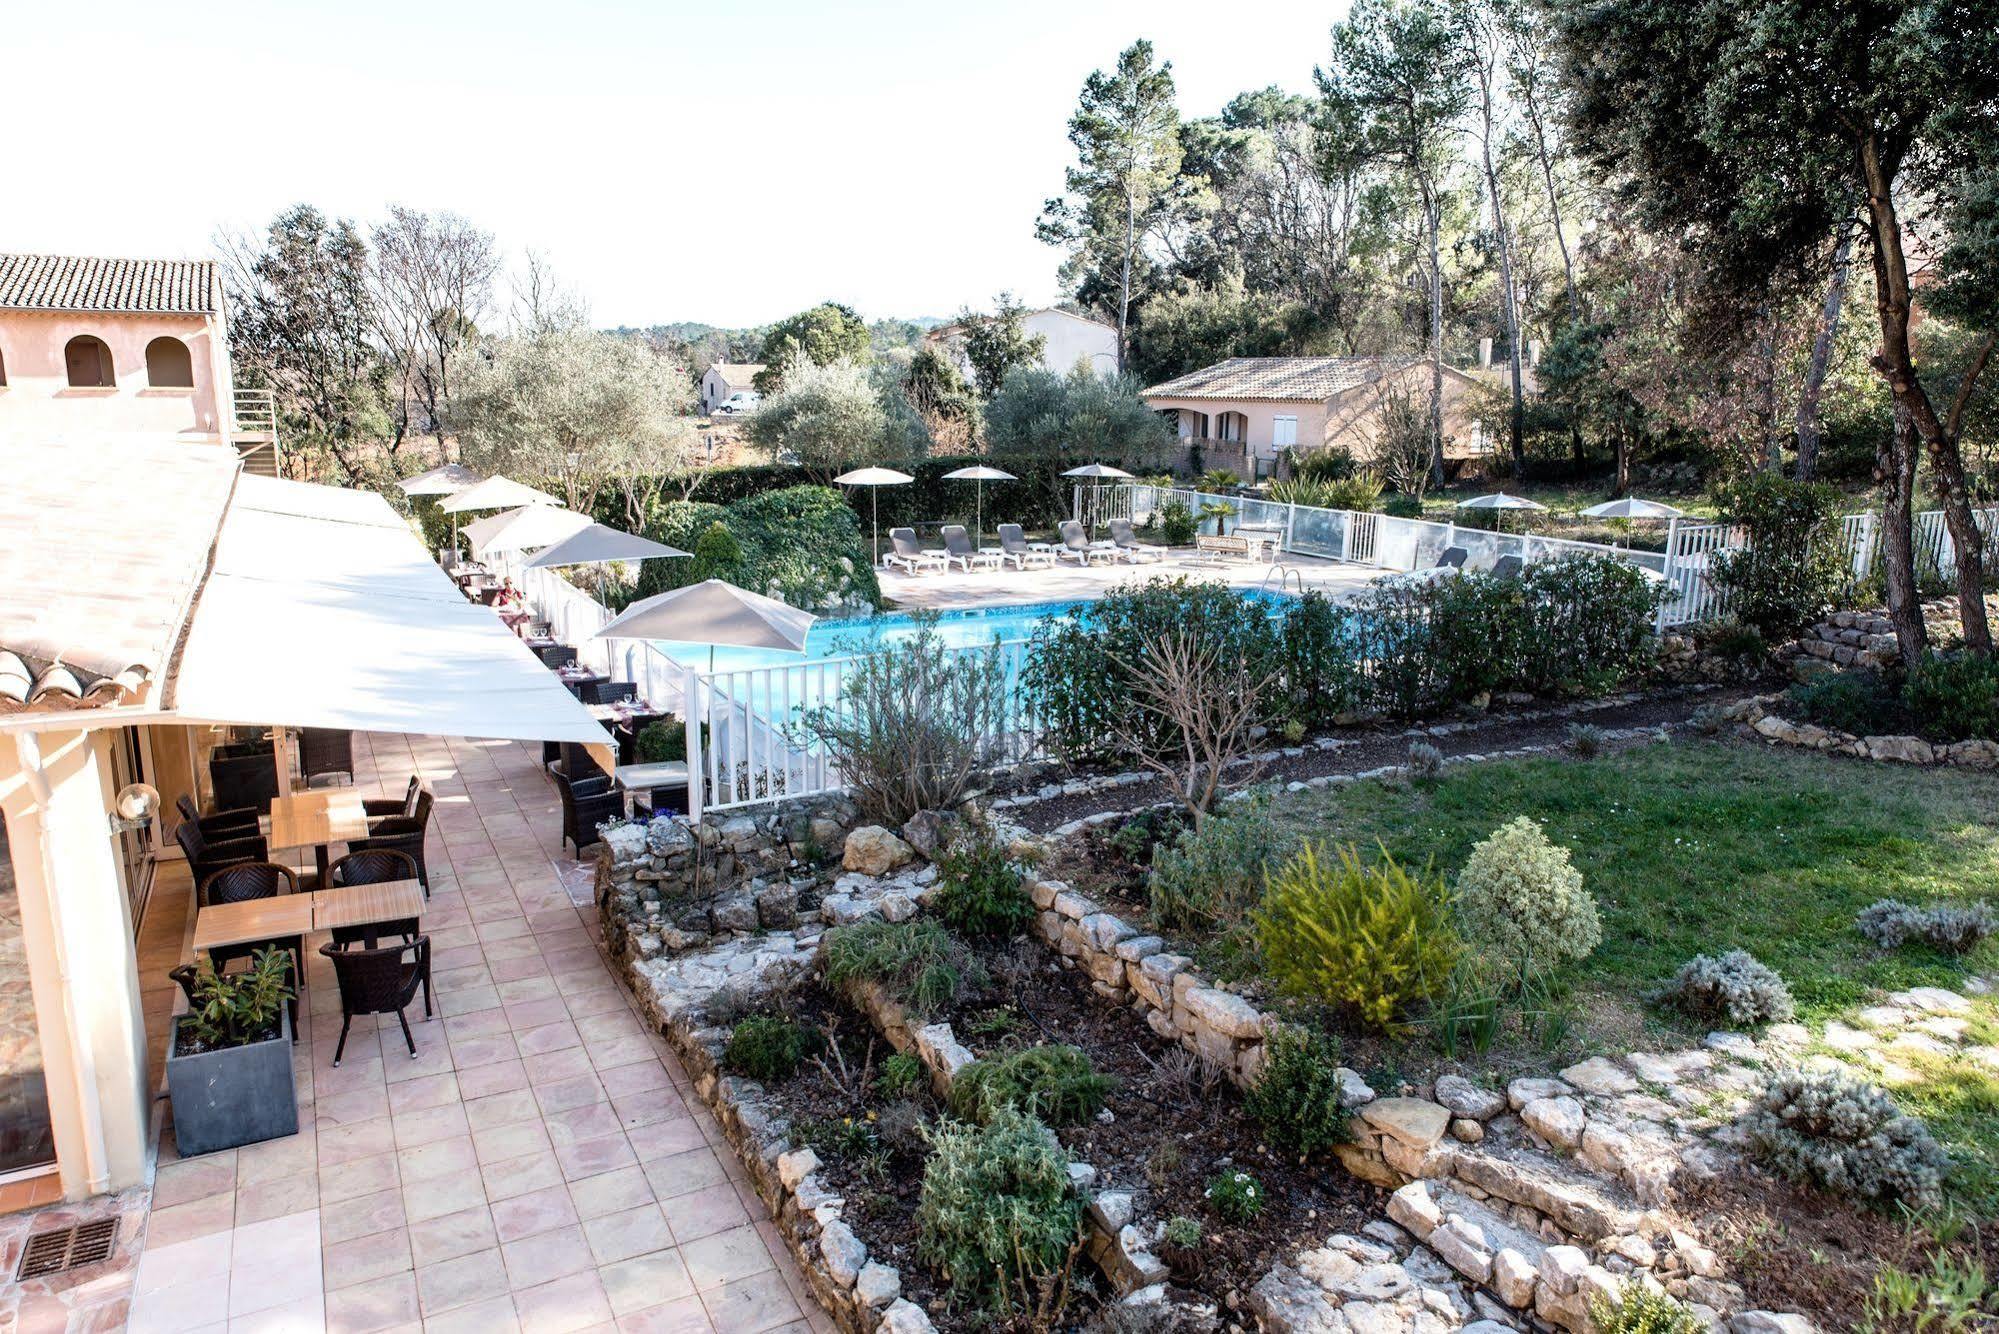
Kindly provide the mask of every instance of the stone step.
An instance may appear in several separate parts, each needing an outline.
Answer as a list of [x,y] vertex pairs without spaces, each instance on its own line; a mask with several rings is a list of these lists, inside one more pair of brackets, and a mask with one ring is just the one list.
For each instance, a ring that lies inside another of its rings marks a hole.
[[1593,1242],[1633,1230],[1645,1211],[1630,1191],[1621,1184],[1524,1144],[1488,1144],[1485,1152],[1460,1156],[1454,1173],[1460,1186],[1468,1185],[1504,1202],[1530,1208],[1553,1219],[1565,1233]]

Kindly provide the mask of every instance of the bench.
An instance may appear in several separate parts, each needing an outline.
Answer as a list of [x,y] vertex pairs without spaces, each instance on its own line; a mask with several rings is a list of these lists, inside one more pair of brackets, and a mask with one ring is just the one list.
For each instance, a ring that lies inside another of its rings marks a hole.
[[1232,556],[1245,560],[1249,559],[1250,543],[1244,538],[1234,535],[1222,535],[1196,534],[1196,547],[1198,552]]

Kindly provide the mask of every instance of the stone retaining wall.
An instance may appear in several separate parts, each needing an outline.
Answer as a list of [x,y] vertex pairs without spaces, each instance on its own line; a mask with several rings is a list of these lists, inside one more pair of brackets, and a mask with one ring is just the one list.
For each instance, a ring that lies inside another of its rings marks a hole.
[[1763,695],[1740,700],[1722,710],[1723,718],[1744,724],[1763,739],[1777,744],[1880,761],[1926,766],[1941,765],[1983,770],[1999,767],[1999,742],[1975,739],[1951,743],[1934,743],[1916,736],[1860,736],[1786,718],[1774,711],[1787,703],[1783,695]]

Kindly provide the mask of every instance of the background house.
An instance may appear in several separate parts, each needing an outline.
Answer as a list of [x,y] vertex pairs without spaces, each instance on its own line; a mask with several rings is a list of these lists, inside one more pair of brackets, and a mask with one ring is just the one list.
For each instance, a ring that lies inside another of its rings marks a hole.
[[765,369],[764,363],[727,363],[719,362],[710,366],[701,378],[700,391],[701,412],[711,414],[716,407],[736,392],[753,392],[753,378]]
[[147,437],[232,446],[252,471],[277,475],[277,443],[270,393],[235,390],[229,371],[227,318],[220,276],[214,261],[0,254],[0,439],[66,440]]
[[[1375,456],[1385,396],[1398,390],[1427,406],[1430,387],[1430,361],[1423,359],[1360,357],[1233,358],[1144,390],[1143,401],[1172,420],[1184,450],[1199,449],[1203,467],[1231,469],[1247,480],[1271,475],[1282,452],[1340,448],[1364,462]],[[1482,434],[1469,409],[1481,382],[1460,370],[1444,368],[1444,429],[1447,458],[1467,458],[1483,451]]]
[[[1039,335],[1046,341],[1040,361],[1041,368],[1064,375],[1080,360],[1086,361],[1097,374],[1107,377],[1116,373],[1118,362],[1117,332],[1113,327],[1084,316],[1053,307],[1023,312],[1022,326],[1029,337]],[[925,335],[926,343],[944,352],[968,379],[972,370],[964,352],[964,326],[954,323],[935,328]]]

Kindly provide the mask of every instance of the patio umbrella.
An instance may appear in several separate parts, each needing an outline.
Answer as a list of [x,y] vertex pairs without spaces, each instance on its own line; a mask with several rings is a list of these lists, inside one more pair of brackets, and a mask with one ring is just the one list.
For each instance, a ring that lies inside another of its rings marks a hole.
[[452,463],[433,468],[399,482],[398,486],[405,494],[413,497],[430,496],[449,496],[466,490],[483,480],[480,474],[463,464]]
[[879,467],[869,467],[848,472],[835,478],[835,484],[871,487],[871,514],[873,531],[873,562],[879,565],[878,496],[872,489],[885,485],[909,484],[915,479],[911,476],[891,469]]
[[1459,503],[1457,508],[1470,509],[1546,511],[1547,507],[1529,499],[1500,493],[1494,493],[1476,497]]
[[1631,497],[1604,502],[1581,511],[1582,516],[1596,518],[1641,519],[1663,519],[1670,520],[1686,517],[1684,511],[1668,504]]
[[483,510],[507,509],[522,506],[559,504],[555,497],[502,476],[494,476],[451,494],[439,506],[444,512],[455,513]]
[[983,482],[987,480],[1000,481],[1017,479],[1013,474],[985,465],[972,465],[942,475],[948,480],[974,480],[977,485],[974,538],[974,548],[979,545],[982,523],[982,496]]
[[814,615],[774,599],[745,590],[719,579],[711,579],[636,601],[591,637],[596,638],[663,639],[709,644],[712,671],[714,646],[719,644],[803,653]]
[[[1065,471],[1061,475],[1067,477],[1093,479],[1130,479],[1134,475],[1114,466],[1092,463]],[[1093,539],[1098,507],[1095,488],[1093,485],[1091,504],[1090,535]]]
[[565,539],[592,525],[589,516],[552,505],[528,505],[476,521],[467,527],[467,535],[481,555],[515,552],[549,546]]
[[591,523],[544,549],[525,563],[526,568],[546,568],[564,566],[605,564],[618,562],[690,556],[688,552],[601,524]]

